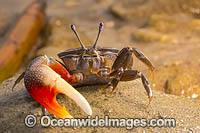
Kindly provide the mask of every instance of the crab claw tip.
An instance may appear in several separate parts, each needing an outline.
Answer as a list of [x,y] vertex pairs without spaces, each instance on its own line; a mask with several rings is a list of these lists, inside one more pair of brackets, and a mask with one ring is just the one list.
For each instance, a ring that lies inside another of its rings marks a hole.
[[85,98],[76,90],[68,83],[63,79],[61,77],[58,81],[57,79],[56,86],[56,87],[60,93],[62,93],[67,96],[74,100],[75,101],[77,105],[79,105],[84,112],[89,115],[92,115],[92,110],[89,104]]

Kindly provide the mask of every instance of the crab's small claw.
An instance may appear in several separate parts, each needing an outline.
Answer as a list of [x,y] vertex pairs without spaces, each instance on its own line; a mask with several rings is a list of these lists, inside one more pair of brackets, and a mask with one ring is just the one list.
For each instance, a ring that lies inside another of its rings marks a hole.
[[[62,75],[63,71],[65,73],[67,70],[61,67],[58,62],[50,60],[47,56],[40,56],[33,60],[25,72],[24,79],[25,85],[28,91],[35,100],[36,100],[48,110],[48,111],[52,113],[56,116],[60,118],[72,118],[72,117],[63,106],[60,106],[56,100],[56,96],[59,92],[67,96],[75,101],[83,110],[83,111],[89,115],[92,115],[92,111],[90,106],[86,99],[76,90],[68,83],[63,79],[64,75]],[[58,66],[57,71],[56,73],[55,69],[57,65]],[[61,69],[63,70],[58,70]]]

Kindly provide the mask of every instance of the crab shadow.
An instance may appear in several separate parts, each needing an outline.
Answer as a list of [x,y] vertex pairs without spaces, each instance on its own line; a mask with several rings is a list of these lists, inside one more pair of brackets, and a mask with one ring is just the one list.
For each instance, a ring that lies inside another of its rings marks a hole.
[[[127,92],[123,90],[117,90],[111,95],[110,93],[112,89],[110,88],[106,89],[103,93],[101,90],[101,88],[105,87],[105,85],[90,85],[88,86],[80,86],[75,88],[84,96],[87,97],[90,95],[91,95],[97,98],[102,97],[100,96],[104,95],[104,99],[105,98],[111,102],[111,104],[113,100],[120,100],[114,97],[121,97],[120,101],[119,102],[122,100],[129,102],[131,102],[133,106],[136,110],[143,110],[144,112],[148,112],[148,109],[150,108],[150,104],[149,106],[148,104],[148,99],[145,98],[146,101],[145,102],[137,101],[135,101],[142,98],[136,98],[135,100],[135,97],[140,97],[136,95],[138,94],[132,94],[132,97],[129,92],[129,94],[123,92]],[[91,100],[87,102],[94,102],[90,99],[88,100]],[[100,101],[103,102],[105,101]],[[131,100],[130,98],[131,96]]]
[[106,85],[88,85],[86,86],[74,86],[75,89],[80,92],[94,93],[100,92],[100,89],[104,87]]

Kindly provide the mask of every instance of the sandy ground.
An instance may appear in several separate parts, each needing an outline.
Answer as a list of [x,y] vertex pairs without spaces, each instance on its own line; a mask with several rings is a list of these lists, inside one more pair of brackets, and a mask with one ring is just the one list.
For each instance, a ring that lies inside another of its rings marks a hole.
[[[97,45],[113,47],[120,49],[127,46],[136,47],[145,53],[156,67],[156,72],[155,81],[151,83],[154,89],[162,92],[153,91],[154,98],[150,106],[147,107],[148,100],[144,89],[140,80],[133,81],[119,84],[117,93],[110,97],[105,94],[100,94],[99,89],[103,86],[95,86],[85,87],[78,89],[86,98],[91,105],[93,112],[93,116],[97,115],[101,117],[105,115],[116,118],[147,118],[148,120],[152,118],[175,118],[177,121],[175,128],[135,128],[130,131],[139,132],[171,132],[180,131],[178,132],[200,131],[199,111],[200,105],[200,101],[196,100],[188,99],[183,96],[177,96],[164,94],[163,92],[177,95],[184,95],[191,98],[196,93],[198,99],[200,94],[199,75],[199,63],[200,41],[199,37],[200,29],[200,22],[198,16],[198,0],[191,2],[178,0],[174,3],[170,2],[166,4],[164,0],[160,0],[156,5],[154,0],[147,2],[128,2],[109,0],[88,0],[84,1],[74,0],[64,0],[58,1],[48,0],[47,19],[49,24],[43,31],[46,37],[42,35],[38,42],[39,46],[31,58],[36,56],[45,54],[50,57],[58,58],[55,54],[69,48],[79,47],[79,43],[70,29],[70,24],[75,24],[82,40],[87,46],[92,45],[96,37],[99,22],[104,22],[105,27]],[[52,127],[48,128],[43,128],[39,123],[39,119],[41,115],[40,105],[29,96],[22,82],[17,86],[12,93],[11,88],[17,75],[0,84],[1,93],[0,94],[0,132],[58,132],[108,132],[112,131],[119,132],[126,132],[126,128],[56,128]],[[0,36],[4,34],[8,25],[29,3],[24,1],[9,0],[2,3],[1,12],[7,14],[6,16],[1,16],[0,19],[3,20],[0,24],[1,29]],[[72,113],[74,117],[87,117],[73,102],[61,97],[60,100],[65,103],[67,109]],[[24,117],[29,114],[33,114],[37,116],[38,124],[32,129],[25,127],[24,123]],[[148,69],[141,62],[134,58],[134,69],[141,70],[144,74],[148,76]],[[20,71],[25,71],[23,66]],[[169,84],[165,87],[166,80]],[[152,77],[148,77],[150,81]]]
[[[148,100],[146,93],[139,79],[132,82],[120,83],[115,94],[111,98],[106,94],[99,93],[99,89],[103,86],[94,86],[78,88],[79,92],[87,99],[91,106],[93,111],[93,117],[97,115],[102,118],[106,115],[109,115],[110,118],[146,118],[148,121],[152,118],[176,118],[176,127],[166,128],[151,128],[153,127],[145,128],[134,128],[130,131],[139,132],[177,132],[200,131],[200,120],[199,122],[200,116],[199,110],[200,108],[200,101],[196,100],[192,100],[181,97],[171,95],[167,95],[163,93],[155,91],[153,93],[154,97],[150,105],[151,106],[147,106]],[[111,127],[103,128],[94,127],[88,128],[84,127],[80,128],[54,127],[45,128],[40,125],[40,119],[42,114],[40,105],[28,94],[22,82],[15,88],[13,92],[11,90],[12,85],[17,77],[14,77],[2,83],[0,87],[1,91],[0,100],[0,132],[55,132],[120,132],[124,132],[128,131],[124,128],[115,128]],[[72,115],[77,118],[86,117],[86,114],[77,107],[76,104],[66,98],[59,96],[59,101],[63,103]],[[27,128],[24,124],[24,117],[29,114],[34,114],[37,118],[38,121],[36,126],[33,128]]]

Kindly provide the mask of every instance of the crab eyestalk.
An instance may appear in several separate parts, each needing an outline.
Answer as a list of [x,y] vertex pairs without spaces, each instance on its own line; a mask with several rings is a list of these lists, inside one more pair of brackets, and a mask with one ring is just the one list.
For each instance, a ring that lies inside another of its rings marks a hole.
[[86,48],[80,39],[80,38],[76,30],[74,25],[71,25],[71,28],[72,30],[75,34],[81,45],[82,49],[84,49],[85,51]]
[[[63,106],[59,105],[57,101],[56,100],[56,95],[60,93],[65,95],[74,100],[80,107],[83,111],[89,115],[92,115],[92,111],[90,106],[86,99],[76,90],[67,82],[63,79],[65,75],[63,75],[68,73],[66,69],[59,63],[56,61],[52,59],[50,59],[46,56],[40,56],[33,60],[28,67],[25,72],[24,77],[25,86],[27,90],[33,98],[37,101],[50,112],[56,116],[60,118],[72,118],[72,117]],[[58,68],[54,67],[58,65]],[[66,76],[70,77],[69,75]]]
[[94,42],[93,48],[96,49],[97,47],[97,43],[101,33],[103,29],[104,24],[102,23],[99,24],[99,29],[97,37],[95,43]]

